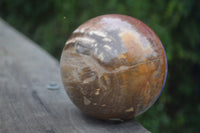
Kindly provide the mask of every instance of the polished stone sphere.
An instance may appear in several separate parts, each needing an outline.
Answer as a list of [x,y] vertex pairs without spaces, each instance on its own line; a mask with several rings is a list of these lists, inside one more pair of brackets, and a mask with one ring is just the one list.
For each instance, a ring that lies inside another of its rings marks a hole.
[[139,20],[129,16],[113,14],[96,17],[84,23],[75,30],[67,41],[63,50],[60,63],[62,79],[67,93],[74,104],[82,111],[87,114],[96,118],[107,120],[126,119],[130,119],[144,112],[157,100],[160,95],[166,79],[167,71],[167,60],[164,48],[161,42],[155,33],[145,24]]

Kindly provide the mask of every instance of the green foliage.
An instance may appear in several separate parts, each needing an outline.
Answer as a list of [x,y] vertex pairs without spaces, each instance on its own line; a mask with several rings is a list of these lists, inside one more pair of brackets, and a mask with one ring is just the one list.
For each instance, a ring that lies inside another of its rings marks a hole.
[[200,10],[200,0],[118,0],[89,0],[85,1],[81,0],[74,0],[70,1],[64,0],[48,0],[44,1],[36,0],[19,0],[15,1],[9,0],[0,0],[0,16],[12,25],[38,43],[50,53],[58,59],[64,46],[65,42],[70,35],[72,31],[76,29],[82,23],[91,18],[104,14],[109,14],[113,13],[118,14],[125,14],[140,19],[152,28],[160,38],[166,50],[168,59],[169,68],[169,72],[165,88],[159,100],[147,112],[135,118],[140,122],[148,129],[153,132],[158,133],[160,132],[165,133],[177,132],[186,133],[191,133],[200,132],[200,126],[199,122],[200,114],[200,66]]

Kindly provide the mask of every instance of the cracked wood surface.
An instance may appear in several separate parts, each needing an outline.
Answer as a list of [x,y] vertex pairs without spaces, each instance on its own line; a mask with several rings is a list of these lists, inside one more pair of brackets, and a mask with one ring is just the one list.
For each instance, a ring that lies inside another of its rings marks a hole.
[[[59,63],[53,58],[39,47],[33,42],[12,28],[0,19],[0,133],[133,133],[150,133],[143,126],[134,120],[120,123],[118,122],[107,122],[91,118],[81,113],[71,102],[65,92],[62,84],[59,67]],[[57,82],[60,88],[55,90],[48,89],[48,84],[53,81]]]

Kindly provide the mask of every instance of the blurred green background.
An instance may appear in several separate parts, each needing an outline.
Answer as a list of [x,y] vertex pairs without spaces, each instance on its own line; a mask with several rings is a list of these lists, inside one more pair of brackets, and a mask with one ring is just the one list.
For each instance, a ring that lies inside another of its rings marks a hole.
[[169,66],[167,81],[163,93],[157,102],[146,112],[136,118],[141,124],[153,133],[196,133],[200,132],[200,52],[200,0],[47,0],[43,1],[39,0],[0,0],[0,16],[10,24],[33,40],[39,44],[51,54],[59,60],[60,55],[65,43],[71,32],[84,22],[91,18],[101,15],[114,13],[117,14],[125,14],[139,19],[152,28],[160,38],[165,48],[168,59],[168,68]]

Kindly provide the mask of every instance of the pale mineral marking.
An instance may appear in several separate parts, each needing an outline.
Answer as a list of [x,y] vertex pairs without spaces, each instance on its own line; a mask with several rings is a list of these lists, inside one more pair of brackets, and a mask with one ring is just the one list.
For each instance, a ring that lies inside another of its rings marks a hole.
[[97,43],[95,43],[91,45],[95,46],[93,47],[97,47]]
[[81,28],[83,29],[80,29],[80,33],[84,33],[85,32],[85,28]]
[[89,31],[89,35],[93,35],[94,34],[101,37],[106,37],[106,34],[104,32],[96,31]]
[[80,28],[82,29],[79,28],[77,29],[72,33],[84,33],[85,32],[85,28]]
[[69,40],[65,43],[67,45],[71,43],[75,43],[76,40],[73,39],[72,41],[71,39]]
[[107,104],[104,104],[100,106],[104,107],[107,106],[105,105]]
[[109,42],[113,41],[109,38],[105,38],[107,37],[103,38],[103,41]]
[[107,45],[104,45],[104,48],[108,50],[111,50],[111,47]]
[[133,112],[134,110],[134,108],[132,107],[130,108],[125,110],[125,112]]
[[66,42],[66,46],[67,45],[71,43],[81,42],[86,43],[92,44],[95,43],[95,40],[91,38],[84,36],[86,37],[74,37],[70,39]]
[[104,56],[103,51],[102,54],[101,52],[99,56],[98,56],[101,61],[105,60],[104,59]]
[[95,80],[95,75],[92,76],[87,78],[82,81],[84,82],[82,83],[87,84]]
[[80,32],[79,28],[77,29],[72,33],[79,33]]
[[89,105],[91,102],[89,99],[84,96],[83,99],[85,105]]
[[71,40],[80,41],[86,43],[94,43],[95,41],[95,40],[91,38],[84,36],[86,37],[76,37],[71,39]]
[[95,95],[99,95],[99,93],[100,89],[96,89]]

